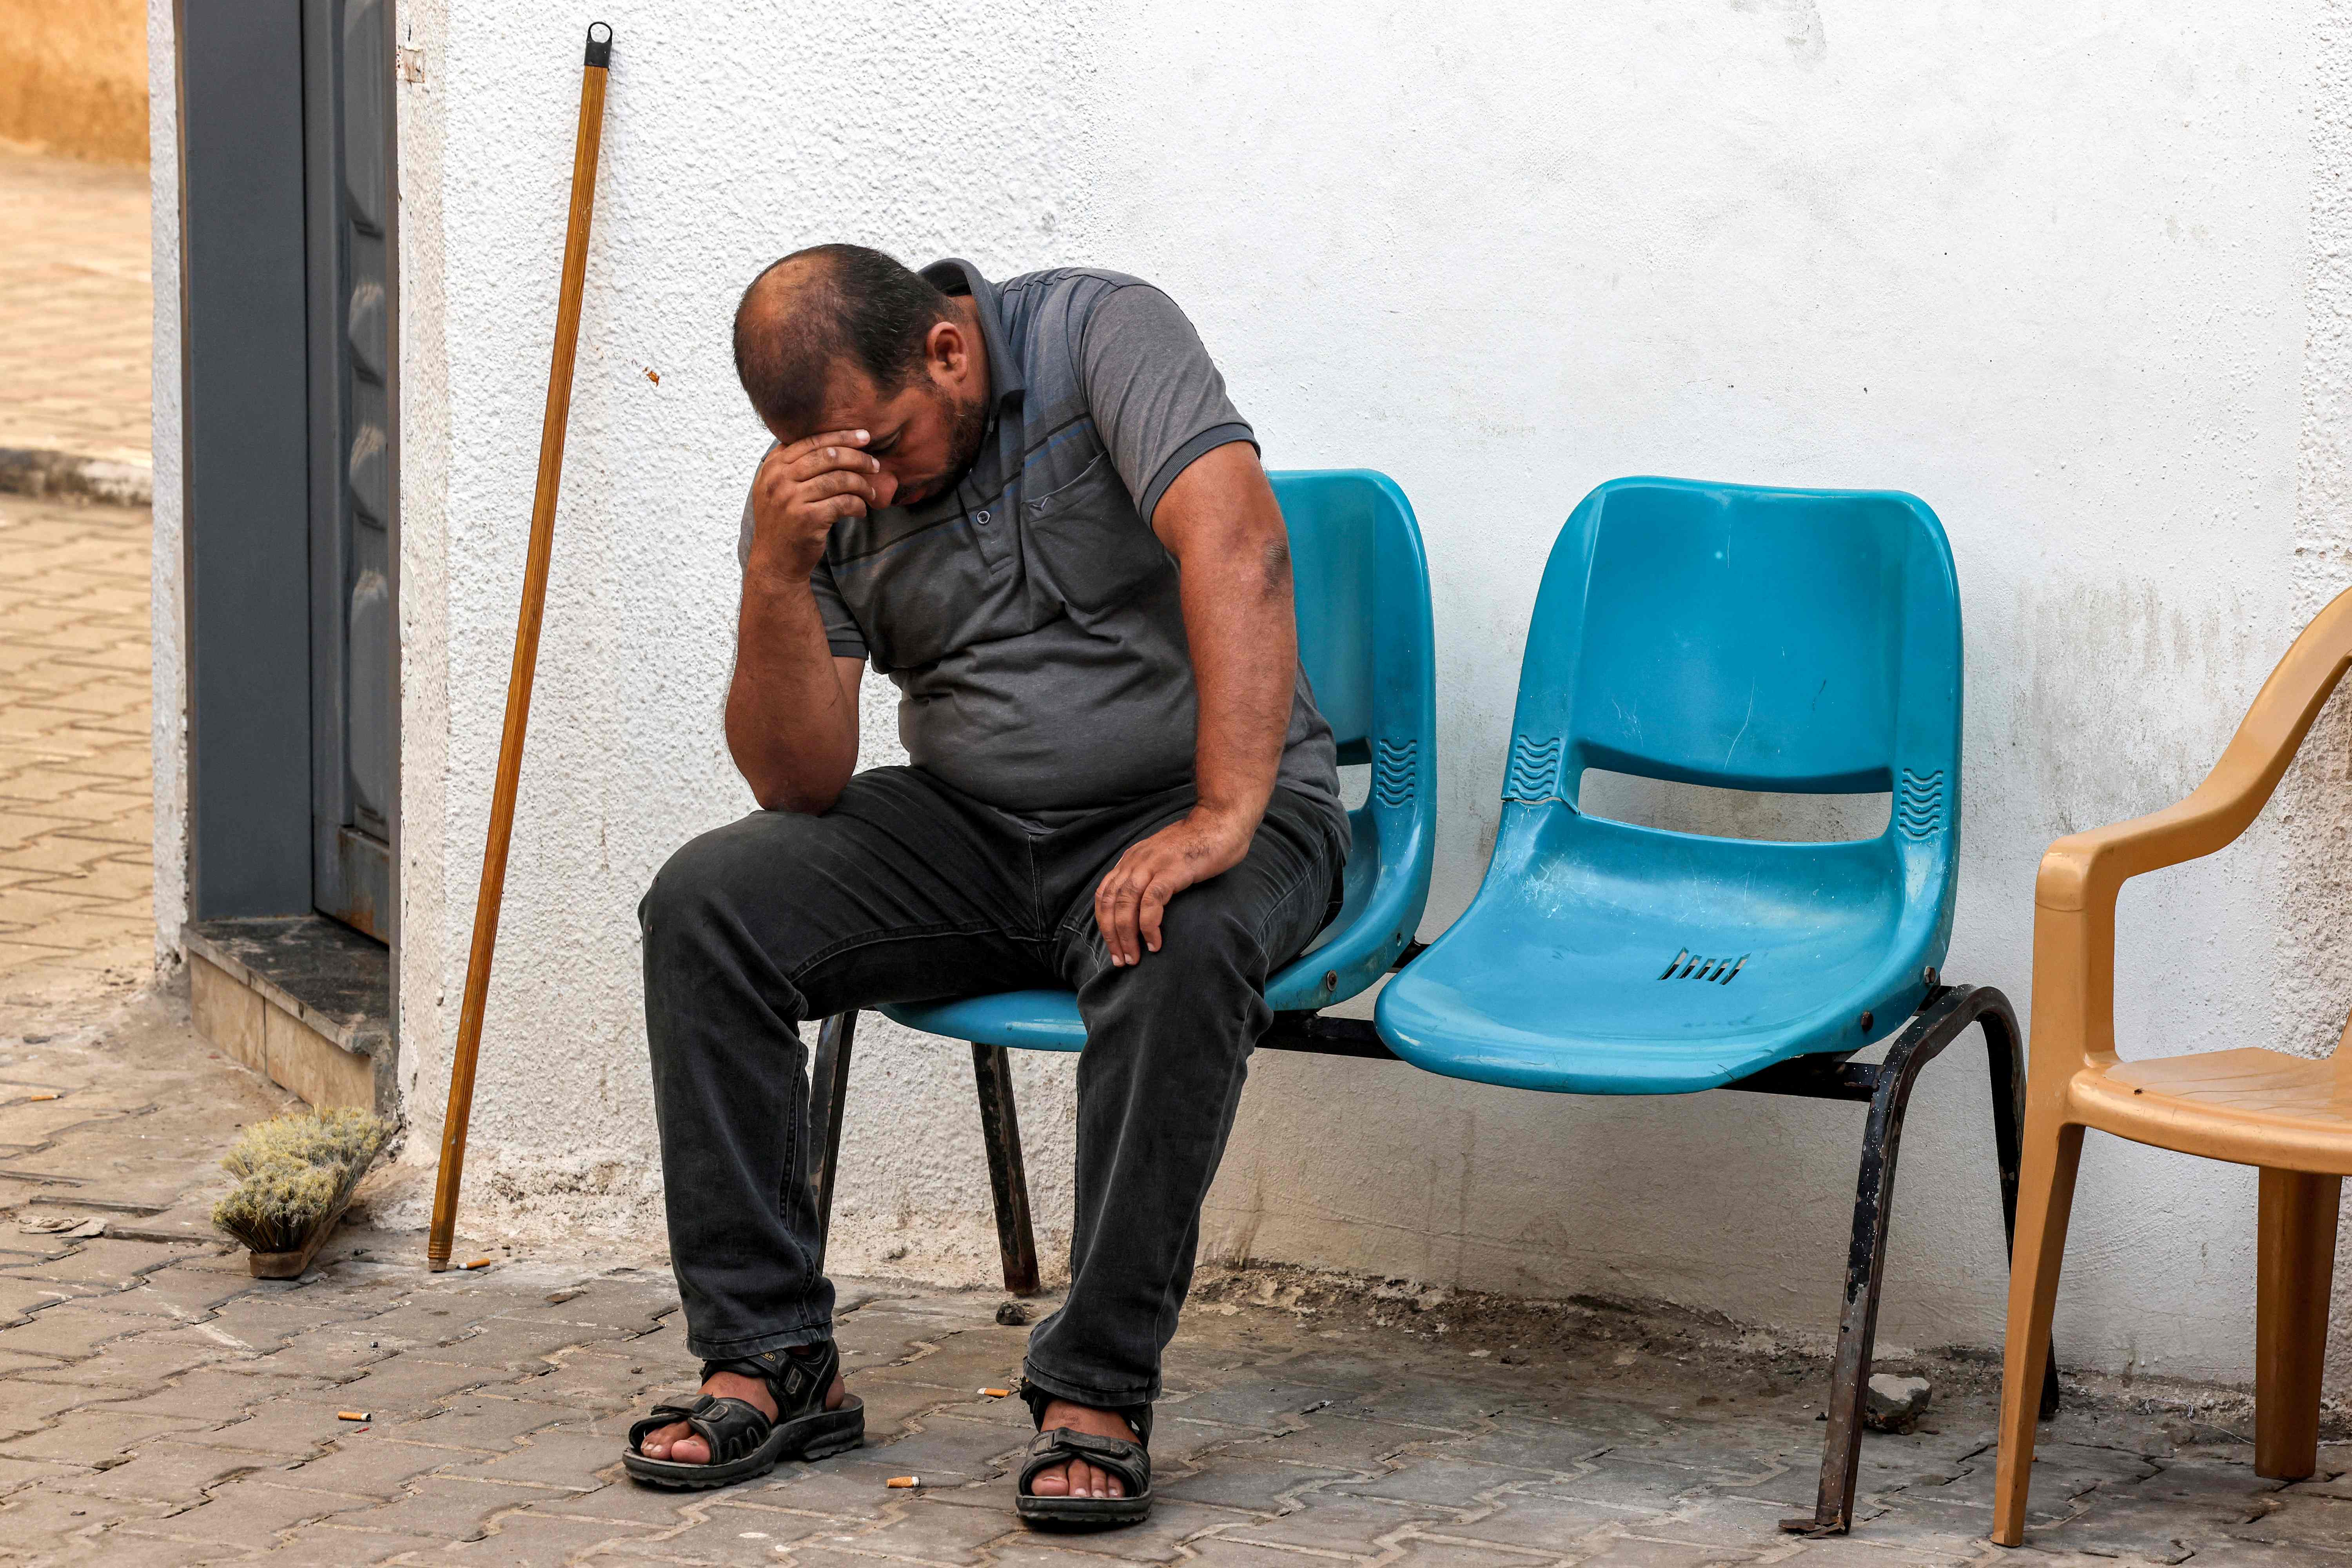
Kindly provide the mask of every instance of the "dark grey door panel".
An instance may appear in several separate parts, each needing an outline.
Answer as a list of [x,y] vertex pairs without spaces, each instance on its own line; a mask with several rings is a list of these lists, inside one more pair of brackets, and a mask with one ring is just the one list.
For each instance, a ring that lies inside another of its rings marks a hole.
[[303,0],[180,0],[175,9],[179,59],[185,533],[191,917],[299,915],[313,903],[310,546],[306,249]]
[[389,0],[302,0],[310,338],[313,897],[317,909],[384,941],[393,938],[391,848],[397,788],[396,634],[391,539],[396,492],[392,413],[394,326],[392,22]]

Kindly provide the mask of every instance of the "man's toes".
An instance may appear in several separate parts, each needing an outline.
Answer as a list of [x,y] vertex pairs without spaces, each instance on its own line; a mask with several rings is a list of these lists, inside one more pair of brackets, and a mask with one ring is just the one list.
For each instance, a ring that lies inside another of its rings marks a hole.
[[1034,1495],[1044,1497],[1097,1498],[1117,1498],[1125,1496],[1123,1485],[1116,1477],[1090,1464],[1076,1461],[1041,1472],[1030,1484]]
[[708,1444],[698,1436],[689,1436],[678,1439],[670,1446],[669,1458],[676,1462],[687,1464],[708,1464],[710,1456]]

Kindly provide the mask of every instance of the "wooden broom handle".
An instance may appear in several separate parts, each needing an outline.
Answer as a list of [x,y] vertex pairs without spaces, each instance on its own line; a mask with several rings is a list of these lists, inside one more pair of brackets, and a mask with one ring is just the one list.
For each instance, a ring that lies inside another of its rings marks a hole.
[[449,1264],[489,974],[495,947],[547,585],[572,389],[612,37],[611,27],[601,22],[590,26],[582,87],[567,235],[524,582],[447,1105],[428,1247],[429,1268],[442,1272]]

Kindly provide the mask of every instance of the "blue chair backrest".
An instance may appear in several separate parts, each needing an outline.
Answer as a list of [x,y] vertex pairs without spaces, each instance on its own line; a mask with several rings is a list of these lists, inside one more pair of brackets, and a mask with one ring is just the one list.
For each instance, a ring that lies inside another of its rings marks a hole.
[[[1435,801],[1434,665],[1427,569],[1418,529],[1406,499],[1392,480],[1369,470],[1276,471],[1270,476],[1289,534],[1301,658],[1320,710],[1332,726],[1342,763],[1370,763],[1369,798],[1350,816],[1355,838],[1347,871],[1347,907],[1326,933],[1337,940],[1317,949],[1319,970],[1339,975],[1331,991],[1345,996],[1370,984],[1411,939],[1425,900],[1433,850]],[[1285,997],[1276,1005],[1310,1005],[1314,1000]],[[1367,924],[1368,910],[1383,917]]]
[[1505,798],[1574,802],[1587,768],[1735,789],[1808,793],[1894,792],[1888,835],[1948,863],[1956,847],[1961,704],[1961,633],[1957,581],[1943,529],[1925,503],[1899,491],[1799,491],[1635,477],[1601,484],[1579,506],[1557,542],[1542,580],[1522,668]]

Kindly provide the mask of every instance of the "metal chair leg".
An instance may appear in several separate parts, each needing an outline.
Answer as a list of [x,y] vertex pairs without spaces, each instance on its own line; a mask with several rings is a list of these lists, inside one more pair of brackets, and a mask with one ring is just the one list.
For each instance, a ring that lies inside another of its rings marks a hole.
[[1017,1297],[1037,1294],[1039,1279],[1009,1055],[1005,1047],[971,1043],[982,1131],[987,1153],[1004,1283],[1008,1291]]
[[[1996,1149],[2000,1178],[2005,1235],[2011,1258],[2015,1258],[2020,1171],[2021,1157],[2026,1071],[2021,1033],[2005,995],[1990,988],[1979,988],[1979,994],[1989,998],[1978,1020],[1985,1034],[1991,1086]],[[2045,1358],[2038,1415],[2045,1421],[2056,1414],[2062,1398],[2055,1353]]]
[[[1877,1068],[1864,1136],[1815,1515],[1784,1520],[1782,1529],[1811,1534],[1839,1533],[1850,1529],[1859,1467],[1861,1434],[1883,1284],[1890,1208],[1903,1122],[1911,1091],[1922,1069],[1972,1025],[1982,1024],[1993,1066],[1996,1139],[2000,1158],[2005,1216],[2013,1240],[2021,1075],[2013,1013],[2002,994],[1990,987],[1955,987],[1933,991]],[[2055,1383],[2054,1358],[2046,1399]]]
[[818,1225],[815,1267],[822,1274],[829,1239],[829,1226],[845,1104],[846,1087],[857,1016],[855,1010],[827,1017],[821,1025],[817,1047],[812,1063],[809,1109],[810,1151],[807,1179],[812,1186]]

